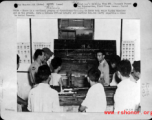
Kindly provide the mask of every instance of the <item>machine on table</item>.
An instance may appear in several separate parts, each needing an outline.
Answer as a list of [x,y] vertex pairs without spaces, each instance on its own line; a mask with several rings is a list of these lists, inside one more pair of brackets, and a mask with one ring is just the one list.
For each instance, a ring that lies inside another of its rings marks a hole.
[[[62,58],[63,63],[62,64],[62,68],[60,72],[63,78],[63,85],[66,87],[62,88],[66,91],[63,93],[59,93],[60,101],[60,106],[68,106],[66,110],[63,111],[75,111],[73,106],[79,106],[82,102],[83,101],[90,86],[88,82],[86,77],[88,70],[94,66],[95,66],[99,65],[96,59],[96,54],[97,50],[101,49],[105,50],[106,54],[106,59],[108,63],[111,55],[116,55],[116,41],[114,40],[71,40],[55,39],[54,42],[54,56]],[[105,92],[106,92],[107,102],[108,105],[112,105],[114,104],[113,100],[113,96],[115,92],[116,88],[117,87],[114,87],[104,86]]]

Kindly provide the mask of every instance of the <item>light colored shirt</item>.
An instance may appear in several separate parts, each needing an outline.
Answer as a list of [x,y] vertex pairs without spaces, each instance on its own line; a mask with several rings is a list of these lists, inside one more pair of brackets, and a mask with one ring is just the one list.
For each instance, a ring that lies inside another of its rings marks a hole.
[[49,84],[55,86],[59,86],[59,83],[62,78],[62,76],[60,74],[56,73],[51,73],[51,77],[50,75],[51,79]]
[[130,78],[123,80],[117,85],[117,87],[114,97],[115,106],[115,110],[114,110],[115,112],[127,110],[125,111],[134,111],[137,104],[137,97],[138,91],[137,87],[138,89],[137,83],[134,82],[130,80]]
[[106,109],[107,104],[105,92],[103,87],[102,84],[98,83],[94,85],[89,89],[85,99],[82,103],[82,104],[80,105],[85,106],[87,107],[86,112],[104,112]]
[[28,101],[28,110],[34,112],[60,112],[59,99],[59,97],[57,91],[56,91],[49,86],[49,84],[45,83],[39,83],[41,84],[37,84],[39,85],[37,86],[30,91]]
[[[28,73],[27,74],[23,73],[17,73],[17,88],[18,86],[17,91],[17,95],[24,100],[27,100],[28,99],[28,95],[31,89],[31,86],[29,82],[29,81],[28,77],[27,79]],[[22,111],[22,105],[18,104],[17,106],[17,110],[20,111]]]
[[109,66],[107,62],[105,61],[107,60],[104,60],[100,63],[99,64],[98,68],[101,72],[101,77],[100,78],[104,80],[104,85],[108,85],[107,86],[110,84],[109,71]]
[[118,83],[117,83],[115,79],[115,75],[116,73],[113,74],[112,83],[111,81],[110,86],[117,86]]
[[35,85],[35,74],[38,70],[38,69],[41,64],[40,64],[36,61],[34,61],[31,65],[29,69],[29,74],[30,82]]
[[138,93],[136,99],[137,97],[137,103],[140,104],[140,78],[137,82],[137,88],[138,86],[137,90],[138,88]]

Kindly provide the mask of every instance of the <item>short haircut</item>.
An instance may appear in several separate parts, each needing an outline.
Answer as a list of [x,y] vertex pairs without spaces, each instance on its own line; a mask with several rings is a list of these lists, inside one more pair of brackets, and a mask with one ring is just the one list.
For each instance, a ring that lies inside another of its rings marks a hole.
[[140,72],[140,61],[134,61],[134,63],[132,65],[134,69],[136,72]]
[[98,82],[99,79],[101,74],[100,70],[96,67],[91,68],[88,72],[88,77],[89,77],[91,81]]
[[97,54],[98,53],[102,53],[102,55],[106,55],[104,50],[99,50],[95,53]]
[[36,79],[36,83],[40,83],[48,79],[49,75],[51,75],[51,73],[50,69],[48,65],[43,65],[39,67],[38,70],[38,71],[35,75]]
[[117,68],[119,72],[120,72],[122,76],[127,77],[129,77],[131,72],[131,64],[129,60],[121,60],[118,65]]
[[112,55],[110,61],[111,64],[118,64],[120,62],[121,58],[117,55]]
[[40,54],[40,57],[44,51],[40,49],[37,49],[34,54],[34,60],[36,60]]
[[60,65],[61,67],[62,61],[63,60],[59,57],[55,57],[51,60],[51,64],[54,70],[55,69],[57,69]]
[[20,58],[18,54],[17,55],[17,64],[19,64],[20,60]]

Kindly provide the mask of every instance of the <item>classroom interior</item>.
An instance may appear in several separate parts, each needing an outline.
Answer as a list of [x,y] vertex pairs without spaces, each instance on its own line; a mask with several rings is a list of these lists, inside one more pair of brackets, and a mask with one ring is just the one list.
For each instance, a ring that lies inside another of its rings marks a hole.
[[[17,19],[17,53],[21,59],[20,67],[17,71],[17,78],[20,85],[20,89],[22,92],[21,98],[27,101],[29,92],[31,89],[30,83],[28,86],[29,80],[29,74],[28,70],[30,66],[33,61],[33,55],[36,49],[41,49],[47,47],[54,52],[54,56],[50,57],[49,63],[53,57],[58,56],[62,58],[63,62],[62,68],[59,74],[61,74],[63,78],[63,83],[66,90],[65,93],[60,94],[59,88],[55,88],[59,93],[61,111],[66,112],[78,112],[78,108],[81,103],[84,99],[89,87],[86,81],[85,75],[86,75],[88,70],[92,67],[92,63],[95,59],[95,52],[99,49],[104,49],[106,52],[106,60],[110,62],[110,55],[117,55],[121,57],[121,59],[128,59],[132,63],[135,61],[140,60],[140,19],[86,19],[82,18],[76,19],[71,18],[67,19],[34,19]],[[107,111],[113,110],[114,103],[113,98],[115,91],[118,88],[115,86],[104,86],[105,91],[107,100]]]

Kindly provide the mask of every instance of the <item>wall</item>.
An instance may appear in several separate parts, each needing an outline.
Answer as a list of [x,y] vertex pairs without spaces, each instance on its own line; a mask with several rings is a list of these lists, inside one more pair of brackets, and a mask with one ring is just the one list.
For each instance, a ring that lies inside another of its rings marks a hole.
[[120,22],[121,24],[121,19],[95,19],[95,30],[94,39],[99,40],[116,40],[116,44],[117,48],[116,47],[117,53],[117,55],[120,55],[120,26],[121,28],[120,24],[121,26]]
[[124,19],[123,22],[123,36],[122,40],[131,40],[135,41],[135,60],[140,60],[140,20],[136,19]]
[[[52,49],[50,50],[54,51],[54,44],[53,40],[58,38],[58,32],[57,19],[33,19],[31,20],[32,40],[34,42],[50,42],[52,43],[51,46]],[[24,68],[25,70],[25,66],[27,68],[25,72],[24,73],[18,72],[17,76],[18,78],[18,84],[23,87],[21,87],[17,88],[22,92],[18,94],[24,99],[27,99],[29,91],[30,91],[31,87],[29,85],[28,73],[27,72],[30,65],[31,64],[20,64],[20,67],[18,71],[20,71]],[[17,42],[30,42],[30,38],[29,23],[29,19],[18,19],[17,24]]]
[[[18,71],[26,70],[26,72],[18,72],[17,74],[18,90],[18,94],[21,98],[26,99],[27,99],[29,91],[30,91],[31,87],[29,84],[28,75],[28,73],[27,72],[30,65],[31,64],[25,63],[21,63],[19,68]],[[20,42],[30,43],[30,34],[29,23],[29,19],[17,19],[17,43]]]

